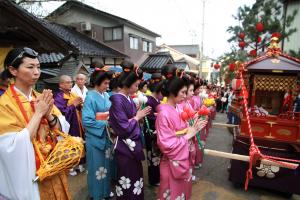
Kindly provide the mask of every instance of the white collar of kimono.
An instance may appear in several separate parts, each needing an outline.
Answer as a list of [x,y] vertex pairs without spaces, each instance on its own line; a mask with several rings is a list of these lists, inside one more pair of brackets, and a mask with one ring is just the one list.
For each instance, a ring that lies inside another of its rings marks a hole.
[[98,94],[104,98],[105,96],[105,92],[102,92],[102,93],[98,91],[97,92]]
[[118,93],[120,94],[127,98],[129,102],[131,102],[130,97],[131,96],[126,96],[126,95],[120,92]]
[[79,91],[83,94],[84,94],[89,91],[87,89],[86,86],[83,86],[83,90],[81,90],[81,89],[76,83],[73,88],[78,91]]
[[30,96],[27,96],[19,89],[15,86],[14,85],[14,89],[19,93],[25,97],[29,102],[32,101],[33,97],[32,99],[32,88],[29,95]]

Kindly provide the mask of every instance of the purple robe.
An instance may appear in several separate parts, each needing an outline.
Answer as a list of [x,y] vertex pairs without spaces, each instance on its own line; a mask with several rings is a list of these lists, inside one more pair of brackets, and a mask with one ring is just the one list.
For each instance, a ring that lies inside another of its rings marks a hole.
[[132,99],[121,94],[115,94],[110,97],[112,105],[109,111],[109,123],[114,132],[118,137],[117,141],[115,145],[115,154],[117,165],[117,179],[118,181],[116,185],[116,199],[129,200],[140,200],[144,199],[143,187],[144,183],[143,178],[143,170],[141,160],[145,159],[142,146],[141,135],[141,130],[139,124],[133,117],[135,117],[137,111],[136,106]]
[[149,115],[148,116],[147,115],[148,119],[153,120],[155,121],[156,117],[154,114],[155,113],[157,113],[156,107],[157,109],[157,107],[160,103],[161,102],[152,96],[147,96],[147,101],[146,106],[150,106],[151,107],[151,111]]
[[68,122],[69,122],[70,126],[69,134],[73,136],[81,137],[81,127],[79,123],[80,118],[79,120],[77,113],[77,108],[73,105],[69,105],[68,107],[68,99],[65,99],[64,96],[64,92],[61,90],[54,95],[54,103],[56,106],[61,112],[65,117]]
[[159,183],[160,179],[159,162],[160,164],[160,151],[157,145],[157,139],[156,134],[152,134],[155,130],[155,123],[156,117],[154,113],[157,113],[157,108],[160,103],[160,101],[156,99],[152,96],[147,96],[147,101],[146,106],[150,106],[151,108],[151,112],[147,117],[149,124],[149,128],[145,122],[144,125],[144,132],[146,148],[147,152],[148,170],[148,174],[149,184],[152,185],[156,185]]
[[0,89],[0,96],[2,96],[5,92],[7,90],[5,90],[1,88]]

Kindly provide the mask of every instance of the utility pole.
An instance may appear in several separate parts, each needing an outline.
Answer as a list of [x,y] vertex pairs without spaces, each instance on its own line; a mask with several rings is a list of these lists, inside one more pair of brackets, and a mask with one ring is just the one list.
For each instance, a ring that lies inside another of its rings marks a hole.
[[202,0],[203,5],[202,6],[202,23],[201,38],[200,54],[199,74],[199,77],[202,78],[202,73],[203,63],[202,65],[203,61],[203,46],[204,34],[205,18],[205,0]]

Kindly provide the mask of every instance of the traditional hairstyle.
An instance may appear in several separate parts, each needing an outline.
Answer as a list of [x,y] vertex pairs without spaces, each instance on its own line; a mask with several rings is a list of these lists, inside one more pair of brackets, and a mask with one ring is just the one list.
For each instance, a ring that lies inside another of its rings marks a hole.
[[4,64],[5,72],[8,78],[12,78],[13,76],[8,69],[9,66],[11,66],[15,68],[17,70],[22,63],[24,58],[27,57],[34,59],[37,58],[38,54],[37,52],[32,49],[27,47],[22,47],[24,48],[16,48],[11,50],[7,55],[4,61]]
[[132,63],[132,62],[128,60],[124,60],[120,65],[122,68],[124,72],[128,72],[132,71],[132,70],[134,67],[134,63]]
[[201,83],[200,85],[199,81],[195,81],[194,86],[194,91],[198,89],[199,87],[200,89]]
[[120,72],[114,72],[113,76],[112,74],[112,80],[111,78],[109,86],[110,90],[114,90],[118,88],[119,86],[117,85],[119,85],[118,81],[121,74]]
[[162,81],[162,87],[161,91],[163,96],[165,96],[170,97],[168,96],[173,95],[176,97],[181,89],[186,86],[187,87],[189,83],[188,84],[188,79],[184,76],[182,75],[184,74],[183,71],[179,70],[173,65],[167,65],[163,67],[161,71],[164,76],[166,77],[166,79]]
[[139,85],[138,87],[140,91],[141,90],[142,90],[145,85],[148,85],[148,82],[146,81],[142,81]]
[[100,69],[104,67],[103,63],[97,60],[98,61],[93,61],[91,64],[91,68],[99,68]]
[[101,85],[101,84],[103,81],[108,79],[109,81],[112,78],[113,74],[114,73],[110,71],[109,72],[108,67],[102,67],[101,69],[97,68],[96,67],[94,71],[91,75],[90,82],[90,86],[93,87]]
[[122,69],[123,67],[123,71],[118,80],[118,87],[122,88],[125,87],[129,88],[130,86],[138,80],[141,80],[143,77],[143,73],[141,69],[136,65],[135,66],[132,62],[124,60],[121,64]]
[[162,86],[162,75],[159,73],[153,73],[149,82],[150,82],[149,85],[149,90],[152,92],[157,92],[155,93],[161,92]]
[[2,71],[2,72],[0,76],[0,80],[2,81],[5,81],[9,79],[8,74],[8,72],[9,71],[6,70]]

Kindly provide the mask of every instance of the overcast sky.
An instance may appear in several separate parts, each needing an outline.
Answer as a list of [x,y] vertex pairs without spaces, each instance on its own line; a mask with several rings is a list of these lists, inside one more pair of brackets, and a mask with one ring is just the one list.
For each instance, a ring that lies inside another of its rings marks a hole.
[[[120,0],[83,0],[83,2],[96,8],[132,21],[153,31],[161,35],[163,37],[157,39],[157,44],[199,44],[200,46],[201,40],[202,14],[202,5],[203,0]],[[238,7],[244,5],[252,5],[256,0],[205,0],[205,14],[204,37],[204,54],[213,58],[215,58],[223,54],[224,52],[229,51],[230,46],[227,42],[229,35],[226,31],[227,27],[237,23],[232,17],[232,15],[236,15]],[[62,4],[61,2],[58,3],[52,2],[44,6],[50,12]]]

